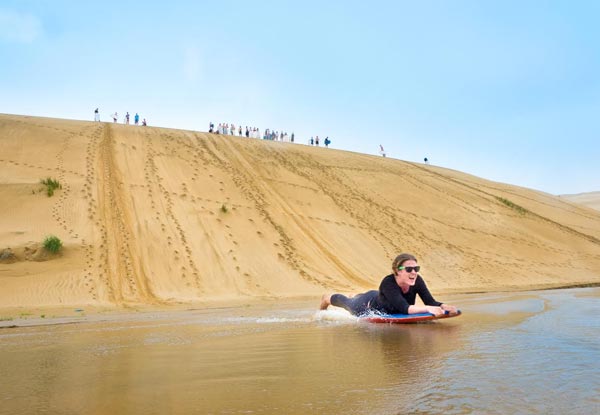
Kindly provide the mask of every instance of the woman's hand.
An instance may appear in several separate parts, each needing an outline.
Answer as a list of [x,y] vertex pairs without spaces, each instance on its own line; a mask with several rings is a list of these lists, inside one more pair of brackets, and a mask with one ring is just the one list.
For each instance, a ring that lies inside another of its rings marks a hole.
[[435,306],[426,306],[427,312],[432,314],[436,316],[440,316],[444,314],[445,312],[441,307]]
[[457,312],[457,308],[454,306],[447,304],[441,304],[440,307],[443,311],[446,311],[450,313],[451,314],[456,314]]

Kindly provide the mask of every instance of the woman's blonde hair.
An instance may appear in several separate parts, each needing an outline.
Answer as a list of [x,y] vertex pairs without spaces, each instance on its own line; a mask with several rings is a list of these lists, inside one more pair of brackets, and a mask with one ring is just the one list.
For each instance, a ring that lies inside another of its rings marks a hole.
[[406,253],[402,253],[396,257],[393,262],[392,265],[393,274],[396,275],[398,270],[398,267],[402,266],[403,263],[409,260],[413,260],[413,261],[417,262],[417,259],[412,254]]

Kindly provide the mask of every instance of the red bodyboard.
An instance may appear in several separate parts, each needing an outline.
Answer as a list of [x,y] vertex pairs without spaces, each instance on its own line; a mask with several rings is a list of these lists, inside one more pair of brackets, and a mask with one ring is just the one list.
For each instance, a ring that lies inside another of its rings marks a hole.
[[361,317],[358,320],[373,323],[402,324],[417,323],[460,316],[462,312],[458,311],[457,313],[447,313],[440,316],[436,316],[430,313],[408,314],[374,314]]

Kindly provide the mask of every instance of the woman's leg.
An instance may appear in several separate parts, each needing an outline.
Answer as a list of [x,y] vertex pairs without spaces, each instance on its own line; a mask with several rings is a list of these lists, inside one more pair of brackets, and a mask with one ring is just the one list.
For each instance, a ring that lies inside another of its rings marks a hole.
[[331,303],[331,294],[324,294],[321,299],[320,308],[320,310],[326,310]]
[[355,296],[350,298],[345,296],[341,294],[334,294],[330,296],[329,300],[329,304],[346,309],[349,312],[354,315],[359,315],[364,313],[368,310],[370,301],[378,295],[378,290],[373,290],[362,294],[359,294]]

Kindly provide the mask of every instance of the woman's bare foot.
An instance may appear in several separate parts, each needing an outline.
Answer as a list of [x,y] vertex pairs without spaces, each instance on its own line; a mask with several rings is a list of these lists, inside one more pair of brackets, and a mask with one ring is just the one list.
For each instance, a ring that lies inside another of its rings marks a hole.
[[331,294],[324,294],[321,299],[320,308],[320,310],[326,310],[331,303]]

